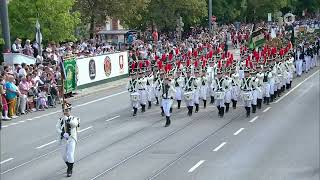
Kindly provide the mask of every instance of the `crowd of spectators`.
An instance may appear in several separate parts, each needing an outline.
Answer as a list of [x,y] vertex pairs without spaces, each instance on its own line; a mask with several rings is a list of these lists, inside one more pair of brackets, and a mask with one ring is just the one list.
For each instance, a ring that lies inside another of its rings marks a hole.
[[2,104],[2,120],[9,120],[13,118],[16,118],[20,115],[36,111],[42,111],[50,107],[55,107],[57,103],[60,103],[61,83],[61,78],[60,67],[56,65],[48,64],[45,67],[43,64],[35,65],[27,65],[23,63],[20,65],[9,66],[4,63],[0,66],[1,75],[0,78],[1,106]]

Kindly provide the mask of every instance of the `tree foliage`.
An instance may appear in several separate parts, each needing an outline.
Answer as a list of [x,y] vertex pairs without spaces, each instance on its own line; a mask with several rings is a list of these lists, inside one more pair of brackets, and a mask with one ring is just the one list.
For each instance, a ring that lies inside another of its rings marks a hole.
[[10,23],[11,37],[16,38],[16,37],[33,39],[35,36],[35,24],[38,16],[41,27],[42,36],[44,41],[57,41],[57,42],[69,40],[75,40],[75,30],[76,26],[80,23],[80,14],[77,12],[70,12],[75,2],[74,0],[12,0],[9,4],[9,17]]

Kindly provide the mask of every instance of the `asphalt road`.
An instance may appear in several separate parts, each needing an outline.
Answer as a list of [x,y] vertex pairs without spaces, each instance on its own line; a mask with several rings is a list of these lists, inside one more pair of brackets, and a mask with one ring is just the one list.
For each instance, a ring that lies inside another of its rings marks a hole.
[[73,114],[81,118],[81,131],[79,135],[79,141],[76,151],[76,160],[73,178],[66,178],[66,167],[61,157],[55,129],[55,125],[61,113],[59,109],[53,109],[43,112],[33,113],[5,123],[1,133],[1,180],[32,180],[85,179],[140,180],[149,179],[174,180],[178,179],[211,180],[279,180],[285,179],[292,180],[314,180],[319,179],[319,97],[319,69],[314,70],[294,80],[293,88],[274,103],[269,106],[264,105],[263,108],[249,118],[245,118],[245,111],[243,107],[239,107],[225,115],[222,119],[218,117],[216,108],[211,105],[189,118],[186,114],[186,109],[178,110],[175,107],[170,128],[163,128],[165,121],[160,115],[159,107],[154,106],[144,114],[139,113],[136,118],[131,117],[131,109],[129,103],[129,94],[125,91],[125,87],[121,86],[87,96],[73,102]]

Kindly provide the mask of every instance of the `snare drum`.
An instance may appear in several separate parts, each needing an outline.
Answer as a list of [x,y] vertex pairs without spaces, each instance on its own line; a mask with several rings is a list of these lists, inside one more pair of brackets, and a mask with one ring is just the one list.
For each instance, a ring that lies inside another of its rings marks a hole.
[[130,96],[131,100],[135,102],[139,101],[140,99],[140,95],[137,93],[132,93]]
[[249,92],[244,92],[243,95],[243,100],[246,101],[251,101],[252,99],[251,93]]
[[220,100],[224,99],[225,93],[226,92],[215,92],[214,97],[215,99]]
[[185,92],[184,94],[184,98],[188,101],[192,100],[193,96],[193,92]]

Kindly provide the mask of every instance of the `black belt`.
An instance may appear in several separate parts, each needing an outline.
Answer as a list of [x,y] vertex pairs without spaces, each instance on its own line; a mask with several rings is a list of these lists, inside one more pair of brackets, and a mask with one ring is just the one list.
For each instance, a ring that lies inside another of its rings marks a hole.
[[250,90],[242,90],[246,92],[252,91]]
[[145,88],[141,89],[137,89],[140,90],[145,90]]
[[256,90],[254,87],[252,90]]

